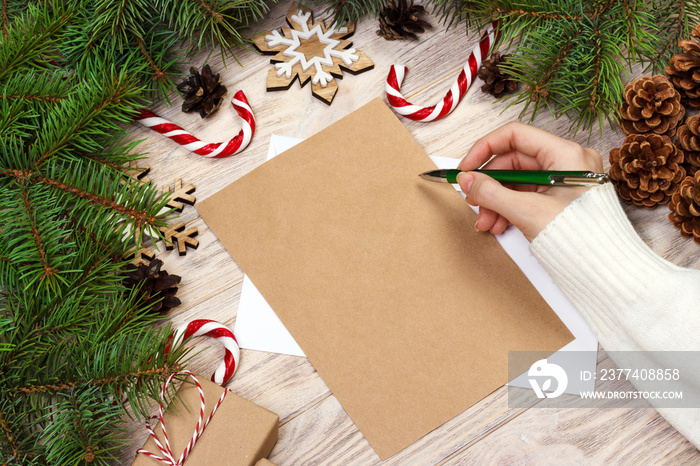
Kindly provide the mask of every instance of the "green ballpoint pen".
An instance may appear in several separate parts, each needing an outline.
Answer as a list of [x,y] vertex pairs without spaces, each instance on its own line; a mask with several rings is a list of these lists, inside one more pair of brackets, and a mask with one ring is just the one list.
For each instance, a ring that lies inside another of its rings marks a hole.
[[[603,184],[609,181],[608,175],[604,174],[587,171],[556,171],[534,170],[473,170],[473,171],[485,174],[506,185],[531,185],[554,186],[586,186]],[[457,175],[462,171],[455,169],[440,169],[422,173],[418,176],[426,180],[447,183],[456,183]]]

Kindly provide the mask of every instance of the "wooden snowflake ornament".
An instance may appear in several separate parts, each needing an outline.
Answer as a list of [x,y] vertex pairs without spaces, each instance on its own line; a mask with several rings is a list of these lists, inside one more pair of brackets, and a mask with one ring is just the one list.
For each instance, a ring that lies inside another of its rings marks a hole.
[[255,35],[252,39],[256,48],[264,54],[274,54],[270,61],[276,65],[268,72],[267,91],[288,90],[298,76],[302,88],[310,79],[312,83],[312,94],[325,103],[330,105],[338,89],[337,78],[342,78],[344,70],[352,74],[358,74],[373,68],[374,64],[363,52],[351,47],[353,43],[347,40],[354,32],[354,24],[349,23],[341,27],[327,27],[322,20],[315,22],[311,11],[297,9],[296,1],[286,16],[287,22],[291,28],[282,27],[281,31],[275,30]]
[[190,194],[196,190],[195,186],[190,183],[183,187],[182,183],[182,179],[176,179],[174,183],[174,191],[168,186],[164,186],[162,190],[164,194],[170,193],[170,199],[166,205],[166,206],[178,211],[178,212],[182,212],[185,204],[192,206],[196,202],[196,198]]
[[198,248],[199,244],[198,240],[194,239],[193,237],[198,235],[198,230],[196,227],[192,227],[185,229],[185,222],[180,221],[159,229],[163,235],[163,239],[167,250],[172,250],[174,247],[174,242],[176,241],[178,245],[178,252],[180,256],[186,255],[186,247],[188,246],[194,249]]
[[[122,167],[122,171],[127,175],[133,178],[134,181],[140,184],[147,184],[152,180],[147,176],[150,171],[150,166],[138,166],[136,161],[131,161],[128,163],[128,167]],[[120,184],[123,185],[127,182],[124,180],[120,180]]]
[[148,265],[155,257],[155,253],[147,248],[133,248],[124,254],[124,258],[129,258],[133,257],[133,259],[130,263],[137,267],[141,265]]

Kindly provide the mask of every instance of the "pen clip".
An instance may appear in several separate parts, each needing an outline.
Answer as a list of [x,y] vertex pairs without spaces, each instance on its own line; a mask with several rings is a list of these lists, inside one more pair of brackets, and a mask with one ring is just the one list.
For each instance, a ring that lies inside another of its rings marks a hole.
[[558,175],[551,175],[549,179],[552,186],[587,186],[604,184],[609,181],[608,175],[599,173],[588,172],[583,175],[568,175],[564,174]]

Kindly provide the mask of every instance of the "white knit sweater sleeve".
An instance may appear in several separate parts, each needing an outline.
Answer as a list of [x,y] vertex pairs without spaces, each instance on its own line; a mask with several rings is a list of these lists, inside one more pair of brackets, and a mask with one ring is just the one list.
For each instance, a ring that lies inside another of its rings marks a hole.
[[[590,325],[605,350],[612,351],[700,351],[700,271],[678,267],[655,254],[638,236],[621,207],[612,183],[590,189],[559,214],[532,242],[531,251]],[[667,408],[658,410],[674,427],[698,448],[700,448],[700,408]],[[697,379],[685,389],[700,390]]]

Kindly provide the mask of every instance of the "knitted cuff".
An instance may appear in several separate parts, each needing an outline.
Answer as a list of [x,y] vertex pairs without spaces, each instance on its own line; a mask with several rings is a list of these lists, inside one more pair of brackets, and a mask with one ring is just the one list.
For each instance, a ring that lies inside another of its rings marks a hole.
[[[638,349],[635,342],[638,329],[630,328],[630,321],[634,321],[634,316],[624,314],[654,304],[649,302],[649,283],[668,276],[670,271],[678,268],[657,256],[638,236],[621,207],[612,183],[590,189],[573,202],[551,222],[533,241],[530,248],[532,253],[551,275],[553,279],[593,328],[605,347],[607,342],[613,345],[607,349]],[[615,334],[614,341],[610,341],[605,335]]]

